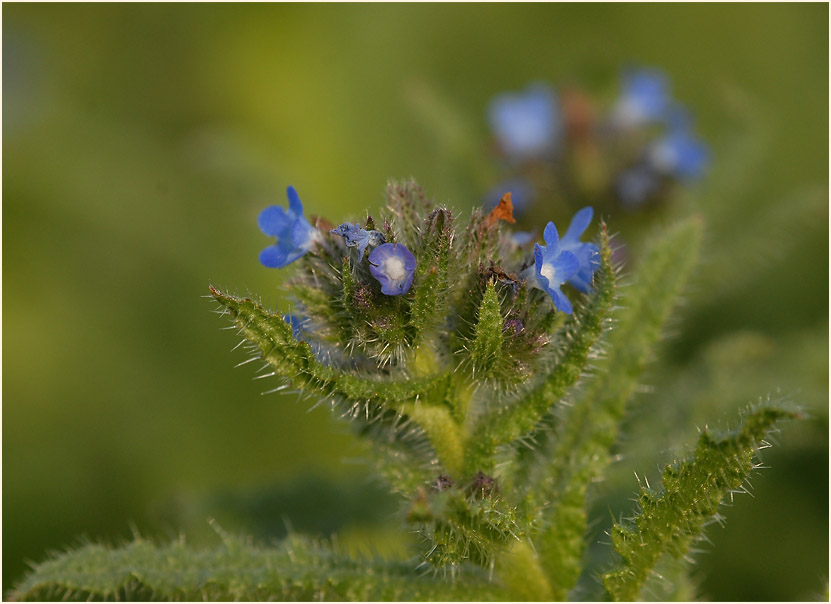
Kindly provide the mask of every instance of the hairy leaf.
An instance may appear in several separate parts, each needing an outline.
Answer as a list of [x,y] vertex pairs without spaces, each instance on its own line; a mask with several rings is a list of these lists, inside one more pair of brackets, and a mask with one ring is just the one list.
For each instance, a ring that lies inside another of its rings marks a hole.
[[585,369],[592,349],[602,332],[615,296],[615,275],[610,263],[609,237],[603,224],[601,244],[601,264],[594,276],[594,291],[566,322],[560,336],[564,344],[550,372],[529,392],[507,407],[496,407],[480,417],[473,431],[467,466],[470,471],[489,468],[494,450],[498,445],[508,443],[532,431],[550,408],[558,402],[566,392],[577,380]]
[[503,335],[503,323],[499,299],[494,283],[490,282],[487,287],[480,306],[478,316],[478,321],[475,328],[475,336],[470,352],[474,378],[486,379],[497,360],[502,345]]
[[528,505],[541,510],[538,544],[544,567],[553,581],[555,598],[563,599],[575,584],[581,572],[586,530],[586,492],[589,484],[600,476],[610,462],[609,448],[615,443],[627,401],[633,393],[651,352],[696,260],[701,236],[701,220],[690,219],[677,225],[652,243],[639,267],[634,284],[624,290],[614,326],[606,341],[606,354],[597,364],[595,375],[584,385],[571,406],[566,409],[551,445],[542,449],[539,456],[526,459],[540,465],[529,473],[526,486]]
[[660,557],[667,553],[678,559],[685,556],[694,540],[700,537],[707,523],[713,519],[722,500],[729,494],[740,489],[751,471],[755,466],[754,459],[767,433],[778,419],[800,417],[797,412],[769,405],[749,409],[739,429],[720,435],[705,430],[701,435],[693,458],[667,466],[663,474],[663,491],[657,492],[643,486],[638,501],[640,510],[632,523],[616,524],[612,530],[612,540],[615,548],[622,558],[619,568],[604,575],[604,585],[616,601],[637,600],[642,588]]
[[[460,577],[453,581],[432,575],[418,575],[410,562],[386,562],[374,559],[352,559],[318,543],[292,536],[276,548],[260,547],[234,537],[223,536],[223,544],[211,549],[193,549],[181,541],[159,546],[140,538],[117,549],[97,544],[89,544],[36,565],[12,594],[16,600],[68,599],[77,600],[98,599],[211,600],[215,601],[288,600],[300,601],[319,600],[399,600],[492,599],[500,597],[500,591],[480,577]],[[467,574],[477,575],[474,568]]]

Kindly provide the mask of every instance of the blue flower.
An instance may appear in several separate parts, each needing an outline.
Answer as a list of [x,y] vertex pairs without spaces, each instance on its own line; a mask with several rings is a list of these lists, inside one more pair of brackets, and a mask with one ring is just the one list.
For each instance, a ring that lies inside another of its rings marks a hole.
[[559,238],[557,230],[553,222],[549,222],[544,231],[544,238],[546,245],[535,244],[534,255],[535,259],[534,272],[537,287],[545,291],[550,295],[555,306],[559,310],[571,315],[573,310],[570,302],[560,289],[561,285],[576,275],[580,267],[580,263],[577,257],[571,252],[563,250],[559,247]]
[[502,149],[507,155],[521,159],[537,156],[549,151],[554,145],[560,127],[556,96],[553,90],[544,84],[537,83],[527,87],[525,92],[500,94],[492,100],[489,109],[489,119],[492,130]]
[[333,234],[341,236],[345,238],[347,247],[358,247],[359,255],[362,258],[368,245],[376,246],[384,243],[385,239],[384,235],[378,231],[374,230],[365,230],[358,224],[343,223],[335,229],[329,231]]
[[689,118],[682,116],[674,119],[667,134],[652,144],[648,150],[648,160],[655,169],[661,172],[686,181],[693,180],[701,175],[709,162],[709,150],[705,144],[693,137]]
[[381,283],[381,293],[392,296],[405,294],[411,287],[417,262],[412,253],[402,244],[386,243],[375,248],[369,255],[370,271],[373,277]]
[[303,327],[306,321],[303,317],[292,314],[285,314],[283,317],[284,321],[290,325],[292,329],[292,334],[294,338],[300,341],[304,340],[303,335]]
[[600,265],[599,248],[594,243],[578,241],[592,220],[594,208],[586,207],[576,213],[571,222],[566,233],[559,241],[560,250],[572,253],[579,263],[577,271],[574,275],[567,279],[568,283],[580,291],[586,293],[592,291],[591,283],[593,274]]
[[277,237],[277,243],[264,249],[260,254],[260,262],[265,266],[271,268],[282,268],[293,262],[310,250],[319,235],[317,230],[306,219],[303,215],[303,207],[299,197],[294,187],[288,186],[287,191],[289,202],[289,210],[276,206],[269,206],[261,212],[258,218],[259,227],[263,233],[269,236]]
[[633,127],[664,119],[669,108],[670,98],[668,93],[669,85],[667,76],[658,70],[644,69],[624,72],[622,79],[622,91],[614,109],[614,119],[620,125],[626,127]]
[[512,233],[510,238],[512,243],[517,247],[523,247],[531,241],[533,240],[535,234],[534,231],[519,231]]

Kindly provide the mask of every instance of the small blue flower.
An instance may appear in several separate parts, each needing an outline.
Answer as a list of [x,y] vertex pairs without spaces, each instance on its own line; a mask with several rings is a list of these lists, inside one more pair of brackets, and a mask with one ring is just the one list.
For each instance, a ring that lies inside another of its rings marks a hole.
[[492,100],[489,109],[490,126],[502,149],[507,155],[521,159],[538,156],[550,150],[554,145],[560,127],[556,96],[551,88],[544,84],[539,83],[529,85],[523,93],[504,93],[497,96]]
[[555,306],[560,311],[571,314],[573,310],[570,302],[560,289],[561,285],[576,275],[580,267],[580,262],[574,253],[560,249],[558,232],[553,222],[549,222],[545,228],[544,233],[545,246],[535,244],[534,255],[535,259],[534,272],[536,279],[536,286],[545,291],[550,295]]
[[670,99],[668,78],[665,74],[657,70],[647,69],[640,69],[624,72],[622,79],[622,92],[613,111],[616,122],[625,127],[633,127],[664,119],[669,108]]
[[300,341],[304,340],[303,335],[303,325],[307,322],[304,318],[300,316],[292,314],[285,314],[283,317],[284,321],[290,325],[292,329],[292,334],[294,338]]
[[341,236],[345,238],[347,247],[358,247],[359,255],[362,258],[368,245],[377,246],[384,243],[385,239],[384,235],[378,231],[374,230],[365,230],[358,224],[343,223],[335,229],[329,231],[333,234]]
[[690,121],[686,119],[676,119],[665,136],[653,143],[647,151],[649,163],[657,170],[685,181],[693,180],[701,175],[709,162],[709,151],[707,146],[693,136],[690,131]]
[[580,242],[580,238],[592,220],[594,208],[586,207],[576,213],[572,220],[566,233],[559,241],[559,246],[561,250],[572,253],[578,261],[578,271],[571,277],[567,279],[568,283],[580,291],[586,293],[592,290],[591,283],[593,274],[600,265],[599,250],[598,246],[590,242]]
[[258,218],[258,225],[262,232],[269,236],[277,237],[277,243],[264,249],[260,254],[260,262],[265,266],[271,268],[282,268],[298,259],[310,250],[319,235],[318,231],[309,223],[303,215],[303,207],[299,197],[294,187],[288,186],[287,191],[289,202],[289,210],[276,206],[269,206],[261,212]]
[[370,271],[373,277],[381,283],[381,291],[386,295],[392,296],[406,294],[411,287],[417,262],[415,257],[403,244],[386,243],[375,248],[369,255]]

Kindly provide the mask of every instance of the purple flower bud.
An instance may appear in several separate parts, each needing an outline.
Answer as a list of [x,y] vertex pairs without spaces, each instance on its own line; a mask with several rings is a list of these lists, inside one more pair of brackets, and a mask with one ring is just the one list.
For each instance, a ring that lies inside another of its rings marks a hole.
[[417,262],[412,253],[402,244],[386,243],[375,248],[369,255],[370,271],[373,277],[381,283],[381,291],[386,295],[392,296],[405,294],[411,287]]

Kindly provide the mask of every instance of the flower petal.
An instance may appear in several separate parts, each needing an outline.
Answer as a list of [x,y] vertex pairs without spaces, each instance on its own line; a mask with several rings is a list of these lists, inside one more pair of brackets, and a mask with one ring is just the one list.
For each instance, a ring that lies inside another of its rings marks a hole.
[[279,206],[273,205],[264,209],[258,216],[258,226],[263,233],[269,236],[279,237],[284,230],[290,227],[294,219],[292,216],[288,215],[284,209]]
[[386,295],[394,296],[406,293],[411,287],[417,262],[412,253],[402,244],[386,243],[375,248],[369,255],[370,271],[372,275],[382,286],[381,291]]
[[519,231],[515,232],[511,235],[511,241],[518,247],[522,247],[526,245],[532,241],[534,237],[534,231]]
[[293,186],[287,186],[287,194],[289,201],[289,210],[297,216],[303,215],[303,208],[302,203],[297,192]]
[[559,310],[567,314],[573,314],[573,309],[571,303],[558,287],[547,292],[551,295],[555,307]]
[[275,244],[262,250],[259,256],[259,260],[265,267],[272,268],[282,268],[288,264],[287,259],[287,254],[286,250],[281,248],[280,244]]
[[537,272],[539,272],[539,268],[543,263],[544,259],[544,255],[546,250],[545,246],[535,243],[534,246],[534,255],[535,265],[537,268]]
[[316,229],[301,215],[291,226],[291,238],[292,244],[296,249],[306,251],[310,249],[314,241]]
[[593,217],[593,209],[590,205],[583,208],[574,215],[565,235],[562,237],[561,244],[565,245],[568,243],[576,243],[588,227]]
[[557,248],[559,241],[559,237],[558,232],[553,222],[549,221],[546,226],[543,234],[546,245],[549,248]]
[[563,283],[576,274],[580,267],[580,263],[577,257],[572,253],[568,251],[561,251],[556,257],[552,263],[555,269],[557,277],[560,280],[558,284]]

